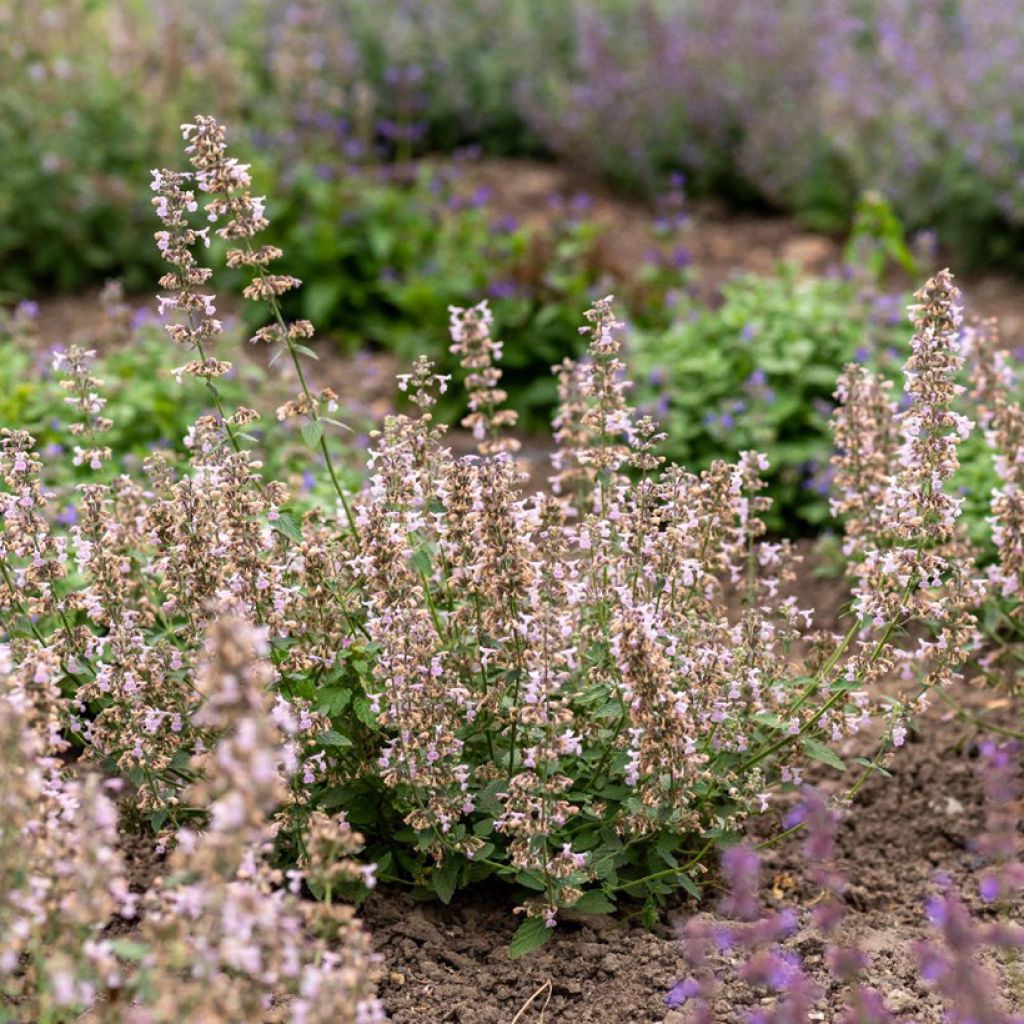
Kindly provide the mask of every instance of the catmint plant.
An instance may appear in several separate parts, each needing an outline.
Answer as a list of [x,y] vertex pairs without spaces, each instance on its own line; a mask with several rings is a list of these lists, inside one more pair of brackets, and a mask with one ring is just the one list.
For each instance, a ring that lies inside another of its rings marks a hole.
[[[279,299],[299,282],[269,269],[282,253],[254,241],[267,219],[247,168],[226,154],[222,127],[203,116],[183,128],[193,172],[157,174],[158,245],[172,269],[163,279],[168,335],[194,352],[180,377],[204,381],[215,407],[187,432],[187,461],[154,452],[139,472],[108,480],[103,470],[78,493],[75,524],[57,523],[30,435],[8,430],[1,445],[0,613],[18,662],[45,662],[70,696],[59,718],[89,763],[126,778],[125,816],[150,828],[170,856],[234,807],[220,803],[215,750],[231,752],[230,717],[218,716],[209,681],[208,635],[230,646],[220,621],[226,613],[260,631],[258,679],[273,698],[272,720],[287,733],[287,772],[260,812],[282,863],[324,864],[338,810],[365,838],[365,856],[380,872],[450,901],[458,889],[494,876],[521,892],[517,954],[543,943],[565,907],[609,912],[623,896],[640,898],[648,918],[678,887],[698,896],[716,852],[814,761],[842,769],[835,745],[881,720],[880,746],[853,789],[903,740],[906,717],[955,672],[974,642],[972,607],[982,592],[956,547],[959,504],[944,489],[966,421],[954,414],[959,299],[947,272],[929,282],[916,309],[907,408],[892,415],[885,396],[863,391],[894,464],[885,470],[868,450],[850,456],[843,487],[875,487],[842,507],[860,518],[849,543],[858,576],[857,602],[844,635],[822,633],[794,594],[801,563],[792,543],[766,534],[765,456],[751,450],[697,473],[664,462],[658,424],[632,407],[623,351],[625,329],[609,296],[584,312],[585,357],[554,368],[560,393],[550,489],[530,493],[518,462],[488,304],[451,310],[451,347],[462,364],[478,453],[457,458],[433,412],[452,382],[422,355],[398,381],[410,404],[370,435],[366,483],[357,495],[335,488],[340,509],[311,505],[299,516],[287,485],[266,475],[255,441],[241,433],[258,413],[225,407],[214,387],[226,364],[207,348],[220,336],[209,271],[197,263],[199,194],[235,265],[251,272],[245,295],[268,306],[273,321],[255,335],[289,353],[301,390],[278,414],[298,418],[336,483],[322,427],[334,399],[307,379],[300,360],[311,325],[285,321]],[[885,700],[874,686],[897,666],[920,673],[920,697],[906,705]],[[316,894],[360,891],[357,877],[316,880]],[[912,621],[926,624],[908,648],[897,639]],[[99,386],[88,383],[86,415],[97,417]]]

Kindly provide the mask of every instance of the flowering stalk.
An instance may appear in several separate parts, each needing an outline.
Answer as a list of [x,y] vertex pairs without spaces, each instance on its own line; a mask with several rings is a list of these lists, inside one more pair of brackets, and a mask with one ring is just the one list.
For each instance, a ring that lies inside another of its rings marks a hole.
[[490,335],[493,316],[486,301],[471,308],[449,307],[450,315],[451,352],[459,356],[462,368],[468,371],[464,384],[468,394],[470,412],[462,421],[462,426],[472,433],[481,455],[492,455],[502,452],[515,453],[521,445],[516,438],[500,437],[501,430],[515,426],[519,415],[513,410],[500,408],[507,399],[507,393],[498,386],[503,373],[496,364],[502,358],[502,343],[493,341]]
[[358,531],[347,498],[340,484],[324,434],[323,423],[337,423],[323,413],[323,408],[332,413],[337,408],[337,396],[327,387],[314,395],[309,388],[299,355],[316,356],[304,342],[313,337],[314,327],[308,320],[285,321],[279,299],[286,292],[300,286],[301,282],[293,276],[269,273],[269,265],[284,254],[273,245],[254,246],[253,238],[268,226],[263,197],[252,196],[249,167],[227,156],[223,127],[210,117],[198,115],[192,123],[182,125],[182,134],[187,143],[186,151],[196,172],[196,181],[202,191],[213,197],[204,207],[211,223],[226,220],[217,230],[218,237],[242,245],[227,252],[228,267],[246,267],[254,274],[243,295],[254,302],[266,302],[274,322],[259,329],[251,340],[268,343],[283,343],[288,351],[302,390],[301,395],[277,409],[278,420],[304,415],[308,419],[302,433],[310,447],[319,447],[333,485],[353,533]]
[[200,239],[209,247],[209,227],[197,231],[189,225],[188,216],[199,208],[194,193],[189,187],[192,175],[166,170],[153,170],[152,190],[156,193],[152,201],[163,227],[155,236],[163,259],[173,268],[159,280],[161,285],[169,294],[158,296],[158,312],[163,317],[169,309],[177,309],[185,321],[165,323],[164,330],[175,344],[192,349],[198,357],[178,369],[177,376],[187,374],[204,379],[231,445],[236,451],[240,449],[233,422],[224,409],[214,382],[230,370],[231,364],[208,355],[207,346],[217,340],[223,332],[222,322],[216,318],[215,295],[198,291],[212,278],[212,270],[199,264],[192,250]]
[[53,364],[54,370],[65,374],[59,385],[70,394],[64,401],[79,414],[77,421],[70,424],[69,429],[74,436],[87,439],[91,447],[84,449],[79,445],[74,448],[74,465],[87,464],[91,470],[98,471],[111,457],[110,447],[100,444],[100,436],[112,427],[112,421],[101,414],[107,402],[97,391],[103,382],[91,375],[89,367],[96,354],[94,350],[84,351],[73,344],[67,351],[55,353]]
[[[895,628],[913,620],[934,624],[935,639],[919,638],[916,654],[857,640],[860,647],[849,668],[867,680],[889,671],[897,661],[918,661],[925,684],[911,706],[894,711],[893,735],[898,745],[905,731],[901,717],[926,707],[929,692],[956,677],[956,668],[977,644],[975,609],[984,597],[983,583],[975,577],[974,563],[956,528],[962,500],[948,493],[945,485],[958,467],[957,449],[973,427],[969,419],[953,410],[954,400],[965,390],[954,379],[965,363],[958,337],[961,324],[961,297],[948,270],[939,272],[916,296],[919,303],[910,309],[915,326],[911,355],[904,368],[907,408],[894,416],[884,385],[865,371],[847,368],[836,396],[844,403],[833,420],[840,451],[836,461],[838,493],[833,503],[834,511],[853,517],[845,548],[853,560],[850,571],[856,576],[855,605],[858,615],[882,629],[886,640]],[[882,470],[891,450],[893,459],[887,477]]]
[[[140,1021],[173,1022],[200,1012],[216,1020],[253,1020],[263,1018],[282,994],[288,996],[284,1018],[298,1024],[372,1024],[385,1018],[373,992],[373,958],[367,937],[347,905],[309,903],[299,897],[305,873],[289,870],[287,879],[266,860],[276,831],[272,816],[288,798],[288,777],[295,771],[297,722],[284,706],[275,708],[267,688],[273,676],[263,633],[226,613],[211,626],[206,663],[197,680],[205,701],[197,719],[222,735],[206,759],[206,777],[190,794],[195,802],[210,809],[206,833],[181,832],[169,862],[168,881],[146,899],[143,937],[152,951],[144,962],[147,988],[153,995]],[[362,840],[343,822],[320,815],[313,818],[308,857],[311,872],[324,887],[373,877],[346,859],[328,864],[327,856],[356,853]]]

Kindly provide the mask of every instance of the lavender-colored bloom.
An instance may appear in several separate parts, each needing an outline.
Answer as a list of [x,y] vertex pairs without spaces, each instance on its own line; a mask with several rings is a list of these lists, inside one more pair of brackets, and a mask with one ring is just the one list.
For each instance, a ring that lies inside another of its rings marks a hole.
[[506,215],[492,222],[491,227],[492,232],[499,234],[512,234],[518,229],[519,225],[518,219],[510,215]]
[[507,279],[502,279],[490,283],[487,288],[487,293],[491,298],[500,299],[511,299],[518,295],[519,290],[515,282]]
[[668,1006],[674,1008],[681,1006],[700,993],[700,983],[695,979],[691,977],[680,981],[666,994],[665,1001]]
[[469,201],[469,207],[473,209],[481,208],[487,205],[490,201],[493,194],[491,189],[488,186],[482,185],[475,189]]

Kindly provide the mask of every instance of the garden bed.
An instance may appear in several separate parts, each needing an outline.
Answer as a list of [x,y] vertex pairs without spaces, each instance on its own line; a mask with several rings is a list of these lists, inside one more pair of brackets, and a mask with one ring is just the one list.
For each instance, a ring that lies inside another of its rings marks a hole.
[[[511,916],[512,902],[498,893],[478,893],[451,907],[416,903],[400,892],[386,888],[370,896],[363,913],[384,961],[383,1000],[395,1024],[419,1024],[426,1021],[459,1024],[604,1024],[688,1024],[687,1008],[668,1009],[665,994],[686,972],[674,923],[694,908],[677,906],[653,932],[628,920],[567,915],[549,945],[523,960],[511,960],[507,947],[516,923]],[[895,1012],[920,1024],[941,1024],[944,1004],[921,981],[912,944],[929,933],[924,907],[938,872],[946,872],[965,894],[976,890],[979,862],[967,844],[982,822],[981,796],[965,728],[948,718],[937,703],[916,738],[893,759],[891,779],[877,778],[864,787],[839,836],[839,868],[849,877],[848,916],[841,938],[853,939],[875,959],[867,977]],[[767,879],[774,901],[805,908],[821,895],[805,882],[798,839],[766,853]],[[818,1007],[825,1023],[840,1019],[843,991],[826,970],[821,937],[804,930],[789,940],[830,997]],[[736,983],[715,1006],[716,1022],[736,1024],[759,1003],[759,994]],[[1024,1008],[1023,992],[1006,993],[1016,1011]],[[519,1009],[539,990],[539,995],[517,1020]]]
[[[639,908],[624,900],[616,915],[594,916],[565,907],[550,943],[523,959],[513,960],[508,949],[519,920],[509,892],[485,881],[450,903],[416,902],[403,889],[382,883],[363,904],[361,914],[381,958],[381,999],[395,1024],[437,1020],[470,1024],[643,1021],[688,1024],[690,1010],[667,1005],[666,994],[686,972],[675,924],[694,913],[709,914],[714,898],[698,908],[674,896],[653,928],[639,923]],[[974,736],[936,701],[904,749],[892,756],[892,779],[870,778],[841,829],[837,866],[850,881],[845,896],[848,912],[838,934],[874,956],[868,979],[900,1017],[930,1024],[944,1019],[942,1001],[921,979],[914,943],[929,933],[923,906],[941,872],[963,893],[973,893],[982,864],[969,843],[982,824],[982,791],[972,759]],[[778,258],[789,258],[808,270],[822,271],[839,256],[834,241],[797,232],[792,222],[735,220],[706,209],[693,230],[707,270],[701,286],[713,293],[734,269],[769,269]],[[341,402],[376,419],[391,406],[390,378],[395,366],[389,357],[365,353],[343,358],[321,345],[322,358],[309,373],[318,386],[342,381]],[[808,909],[823,893],[806,879],[806,858],[795,839],[770,848],[764,858],[771,903]],[[802,929],[786,941],[827,995],[811,1019],[836,1020],[844,1003],[844,990],[826,966],[824,942],[818,934]],[[837,579],[806,571],[798,605],[816,610],[818,626],[839,630],[847,592]],[[546,169],[533,167],[518,175],[499,164],[501,174],[522,190],[499,199],[519,216],[542,216],[530,203],[554,189]],[[145,892],[166,869],[147,836],[127,835],[122,843],[133,888]],[[594,218],[606,221],[610,260],[631,257],[630,218],[647,215],[599,197]],[[73,302],[43,307],[38,340],[44,347],[67,340],[72,330],[88,332],[88,320]],[[738,983],[720,990],[714,1019],[740,1022],[765,996]],[[986,312],[1000,308],[1013,336],[1020,315],[1019,302],[991,281],[978,286]],[[954,688],[957,701],[998,716],[1009,701],[970,685]],[[550,446],[526,437],[525,454],[535,486],[544,485]],[[836,746],[835,755],[848,758],[872,753],[867,744],[881,736],[870,728]],[[775,807],[752,826],[753,836],[772,837],[781,824]],[[815,781],[825,793],[842,790],[834,774],[816,769]],[[457,453],[471,450],[470,436],[456,429],[450,437]],[[1003,995],[1019,1006],[1022,992],[1008,988]],[[810,569],[815,559],[805,544],[804,551]],[[985,920],[984,907],[971,903]]]

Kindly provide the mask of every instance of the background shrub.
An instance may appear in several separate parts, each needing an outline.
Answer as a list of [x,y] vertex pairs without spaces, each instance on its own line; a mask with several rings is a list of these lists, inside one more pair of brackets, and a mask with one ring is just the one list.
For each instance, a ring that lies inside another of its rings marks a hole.
[[[8,44],[0,74],[0,136],[7,168],[0,190],[0,289],[18,296],[42,288],[71,289],[116,273],[139,287],[155,264],[143,241],[148,214],[145,171],[166,162],[175,141],[167,127],[208,106],[244,125],[273,175],[274,193],[283,204],[303,202],[310,174],[336,180],[348,165],[403,162],[415,155],[477,143],[493,154],[552,155],[650,196],[672,171],[687,170],[694,193],[716,193],[738,202],[794,210],[819,227],[846,227],[864,190],[882,190],[912,228],[933,227],[963,262],[1016,261],[1024,212],[1019,166],[1024,110],[1019,54],[1024,22],[1021,0],[962,0],[940,5],[881,0],[716,5],[662,0],[491,0],[467,6],[450,0],[419,6],[384,0],[372,9],[352,0],[223,0],[203,6],[119,0],[4,1],[0,23]],[[144,101],[130,116],[122,100],[129,93]],[[289,240],[297,257],[306,243],[298,232]]]

